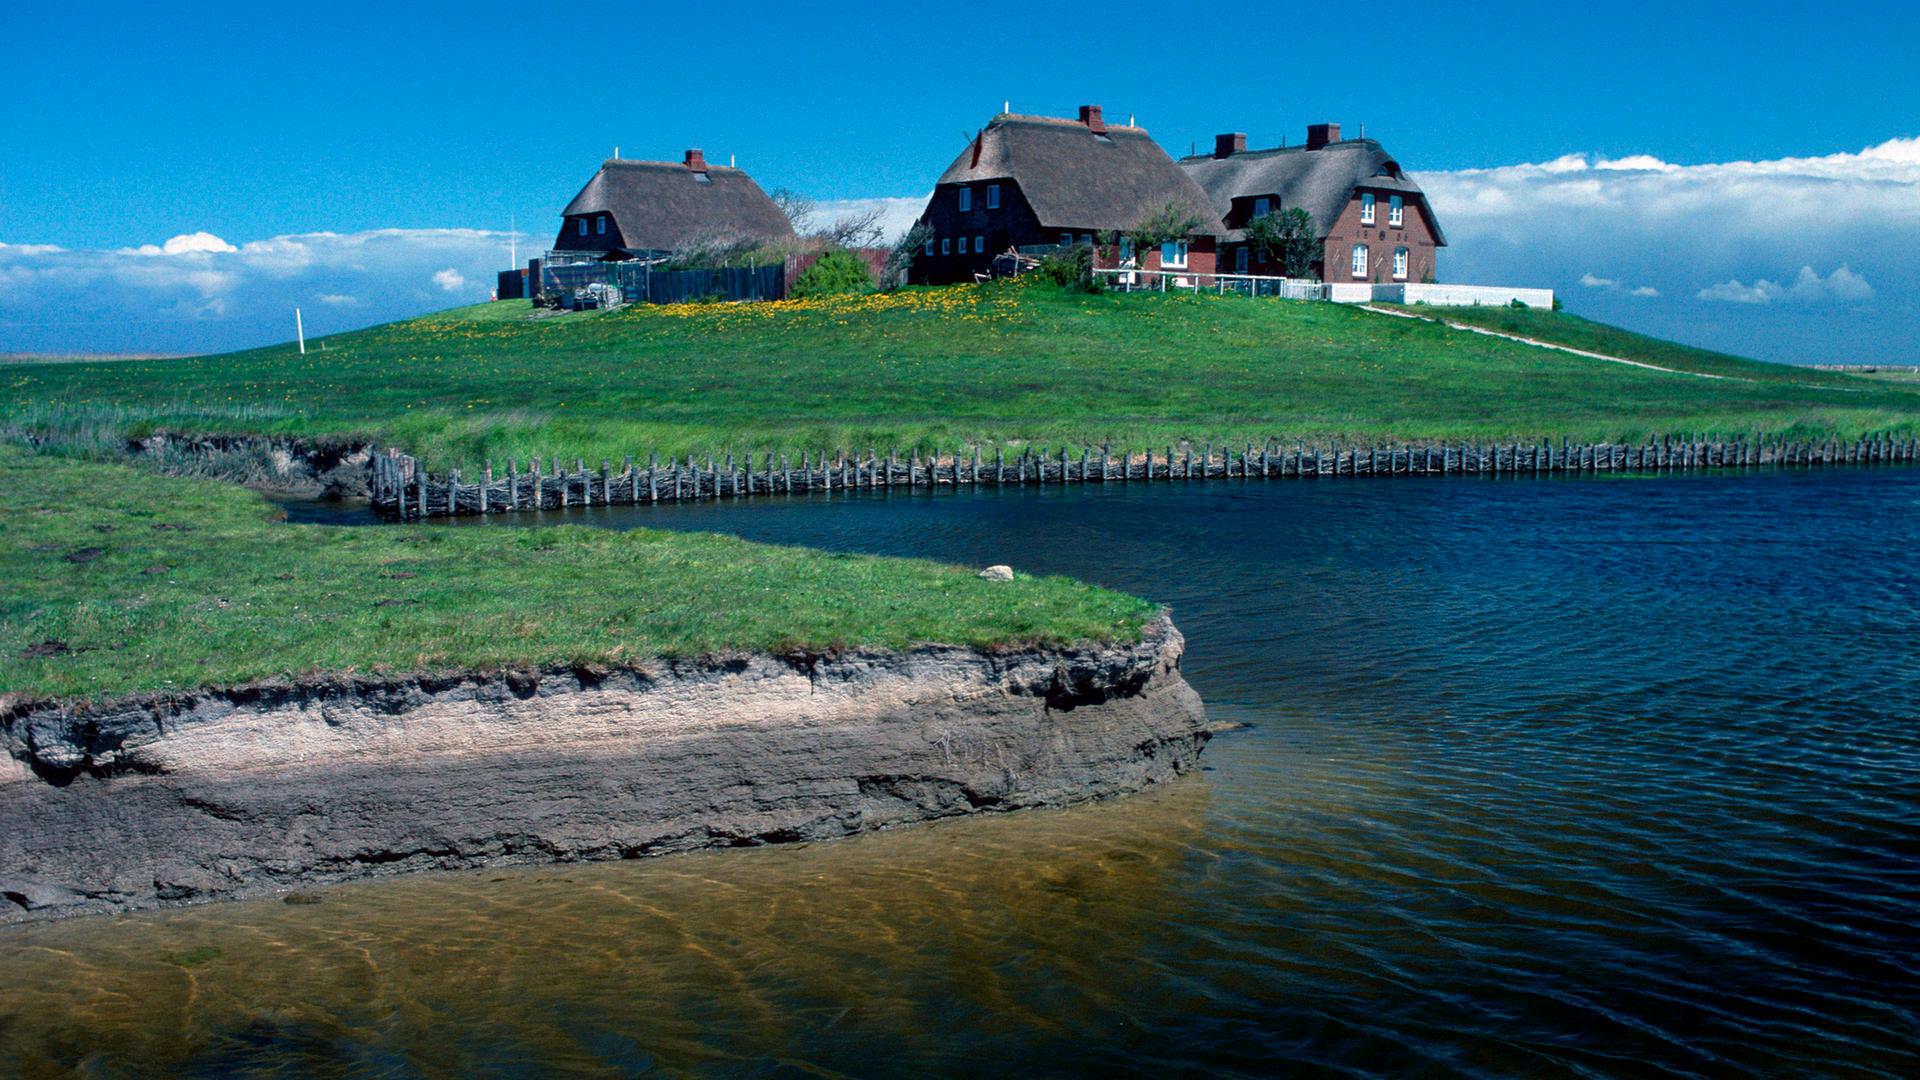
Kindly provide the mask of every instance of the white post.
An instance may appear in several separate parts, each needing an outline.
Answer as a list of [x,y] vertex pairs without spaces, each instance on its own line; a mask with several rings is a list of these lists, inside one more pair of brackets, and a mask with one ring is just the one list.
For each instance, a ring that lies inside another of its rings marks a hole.
[[300,309],[296,306],[296,329],[299,342],[299,351],[301,355],[305,355],[306,351],[304,340],[304,332],[302,319]]

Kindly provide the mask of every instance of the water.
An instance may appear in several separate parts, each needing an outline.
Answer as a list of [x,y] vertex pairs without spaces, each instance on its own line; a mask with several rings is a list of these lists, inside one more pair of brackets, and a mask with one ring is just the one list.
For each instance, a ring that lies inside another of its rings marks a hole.
[[21,1067],[230,1075],[597,1072],[751,1076],[1060,1073],[1920,1076],[1920,470],[1890,469],[1642,480],[1362,480],[803,497],[769,504],[597,509],[564,520],[730,531],[760,539],[1070,574],[1167,601],[1191,643],[1185,670],[1216,720],[1247,725],[1212,742],[1203,774],[1145,795],[1082,808],[954,822],[810,847],[708,853],[623,864],[435,876],[318,890],[316,905],[264,901],[0,932],[0,1059]]

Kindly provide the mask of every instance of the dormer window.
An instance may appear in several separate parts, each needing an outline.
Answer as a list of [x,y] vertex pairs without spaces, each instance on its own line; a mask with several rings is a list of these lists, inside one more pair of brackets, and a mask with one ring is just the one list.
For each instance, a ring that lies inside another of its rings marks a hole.
[[1376,220],[1376,197],[1370,193],[1362,193],[1361,198],[1361,224],[1366,225],[1374,225]]
[[1389,226],[1398,227],[1402,226],[1404,219],[1404,209],[1403,198],[1398,195],[1390,196],[1389,205]]
[[695,182],[702,184],[711,184],[711,179],[707,172],[702,171],[693,173]]
[[576,220],[578,236],[585,237],[588,233],[588,221],[583,217]]
[[607,216],[603,214],[596,217],[595,230],[597,234],[604,235],[607,230]]
[[1252,210],[1252,218],[1257,219],[1266,216],[1271,210],[1271,200],[1266,197],[1254,198]]
[[972,197],[970,187],[962,187],[958,189],[958,210],[962,212],[970,211],[972,207]]
[[989,184],[987,188],[987,209],[998,209],[1001,205],[1001,189],[999,184]]

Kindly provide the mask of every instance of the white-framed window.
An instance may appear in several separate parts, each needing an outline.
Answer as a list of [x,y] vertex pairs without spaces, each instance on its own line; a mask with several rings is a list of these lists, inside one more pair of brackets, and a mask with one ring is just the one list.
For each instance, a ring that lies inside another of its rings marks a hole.
[[1061,234],[1060,247],[1071,247],[1073,243],[1073,234],[1069,232],[1064,232]]
[[1367,244],[1357,244],[1353,246],[1351,259],[1352,263],[1351,273],[1354,278],[1366,278],[1368,270],[1368,258],[1369,254]]
[[1376,220],[1376,197],[1370,193],[1362,193],[1361,198],[1361,224],[1366,225],[1373,225]]
[[1405,279],[1408,273],[1409,251],[1404,245],[1395,248],[1393,256],[1393,275],[1395,279]]
[[942,238],[940,242],[942,256],[951,254],[951,238]]
[[926,242],[925,249],[925,254],[930,256],[935,254],[936,244],[936,240],[930,237]]
[[985,235],[976,235],[974,238],[974,252],[977,254],[984,253],[986,240]]
[[577,220],[577,225],[578,235],[583,237],[588,234],[588,222],[584,217]]
[[1256,219],[1267,215],[1271,209],[1271,200],[1266,197],[1258,197],[1253,202],[1253,208],[1252,217]]
[[1403,198],[1398,195],[1392,195],[1389,201],[1389,226],[1400,227],[1404,220],[1404,205]]
[[1172,241],[1162,244],[1160,264],[1162,268],[1171,269],[1182,269],[1187,267],[1188,263],[1189,246],[1187,241]]
[[596,217],[596,233],[604,235],[607,230],[607,216],[603,214]]
[[998,209],[1001,204],[1001,189],[999,184],[990,184],[987,188],[987,209]]
[[970,187],[964,187],[958,188],[958,209],[963,212],[972,210],[972,196]]

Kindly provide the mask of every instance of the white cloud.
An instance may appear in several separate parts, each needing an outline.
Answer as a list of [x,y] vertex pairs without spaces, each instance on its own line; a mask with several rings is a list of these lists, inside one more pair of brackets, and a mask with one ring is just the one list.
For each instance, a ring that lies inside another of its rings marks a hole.
[[239,250],[221,238],[208,232],[200,231],[171,237],[162,245],[145,244],[135,248],[123,249],[124,253],[145,256],[173,256],[218,253],[232,253]]
[[293,307],[304,305],[309,338],[372,323],[409,317],[486,295],[477,285],[508,265],[508,237],[505,233],[462,229],[382,229],[356,233],[315,232],[232,244],[210,233],[192,233],[161,243],[107,250],[74,250],[40,244],[0,243],[0,352],[189,352],[231,349],[290,339]]
[[1787,285],[1768,279],[1759,279],[1750,285],[1738,280],[1730,280],[1701,289],[1697,294],[1698,299],[1748,304],[1847,302],[1857,303],[1874,299],[1874,289],[1864,278],[1843,264],[1824,278],[1810,266],[1803,266],[1791,284]]
[[819,202],[813,216],[814,224],[820,225],[845,217],[878,211],[884,239],[883,243],[892,244],[907,232],[925,209],[929,196],[915,197],[889,197]]
[[1920,358],[1920,272],[1920,167],[1920,138],[1897,138],[1853,153],[1681,166],[1649,155],[1569,155],[1541,163],[1418,175],[1450,241],[1439,262],[1442,280],[1543,285],[1557,288],[1583,314],[1710,347],[1780,360],[1913,361]]

